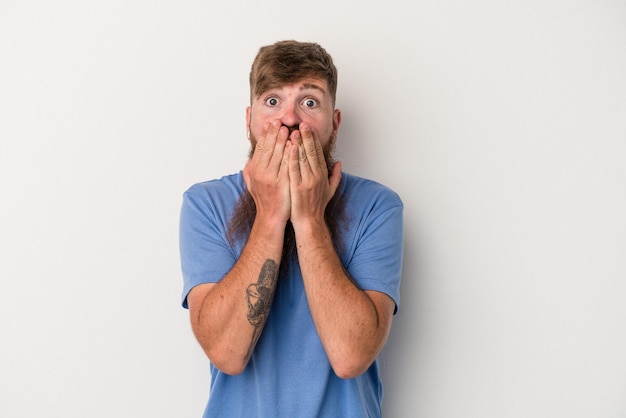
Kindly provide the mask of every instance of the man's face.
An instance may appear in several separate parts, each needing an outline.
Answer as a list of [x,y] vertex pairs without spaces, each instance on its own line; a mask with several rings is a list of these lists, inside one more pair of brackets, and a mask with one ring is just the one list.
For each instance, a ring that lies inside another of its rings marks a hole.
[[266,91],[254,99],[250,107],[246,108],[246,120],[253,150],[256,144],[256,139],[263,135],[263,127],[266,123],[278,120],[290,130],[290,140],[293,131],[298,130],[300,122],[306,122],[320,141],[322,146],[326,150],[331,145],[337,133],[341,119],[340,110],[334,109],[333,102],[325,80],[314,78],[306,78],[295,83],[272,89]]

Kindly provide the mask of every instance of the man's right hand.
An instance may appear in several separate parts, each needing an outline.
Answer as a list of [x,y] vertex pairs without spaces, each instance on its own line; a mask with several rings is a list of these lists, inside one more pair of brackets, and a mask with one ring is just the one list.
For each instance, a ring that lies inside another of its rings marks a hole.
[[283,125],[277,120],[267,124],[263,127],[262,136],[258,139],[252,156],[244,168],[243,174],[248,190],[256,203],[257,219],[262,219],[272,222],[286,223],[289,218],[291,209],[290,199],[288,162],[285,148],[292,146],[288,140],[289,134],[288,128]]
[[266,321],[273,298],[282,252],[285,228],[291,210],[289,184],[288,162],[286,152],[292,147],[287,129],[278,121],[264,126],[255,146],[254,153],[243,169],[244,180],[256,206],[257,213],[249,236],[240,256],[229,272],[218,283],[207,283],[196,286],[189,292],[188,301],[194,333],[213,365],[228,374],[238,374],[244,370],[260,336]]

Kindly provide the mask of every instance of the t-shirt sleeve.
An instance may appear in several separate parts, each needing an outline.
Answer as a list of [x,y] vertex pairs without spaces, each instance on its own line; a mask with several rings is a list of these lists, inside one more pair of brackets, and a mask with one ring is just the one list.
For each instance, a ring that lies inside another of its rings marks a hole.
[[390,202],[379,209],[375,208],[365,219],[360,227],[360,233],[354,251],[346,269],[362,290],[374,290],[385,293],[393,299],[396,305],[394,313],[398,311],[403,252],[403,205],[399,197],[393,193],[389,198]]
[[226,226],[222,218],[218,214],[218,209],[202,194],[191,189],[184,193],[180,217],[179,234],[179,243],[182,275],[184,282],[182,296],[182,306],[187,308],[187,296],[191,289],[199,284],[219,282],[232,267],[236,260],[235,254],[225,237]]

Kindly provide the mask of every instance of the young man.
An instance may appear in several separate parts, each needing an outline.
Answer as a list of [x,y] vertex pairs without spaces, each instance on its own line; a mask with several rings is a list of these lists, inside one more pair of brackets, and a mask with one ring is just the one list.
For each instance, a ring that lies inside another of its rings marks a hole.
[[260,49],[250,72],[251,102],[245,113],[251,148],[249,159],[242,172],[192,186],[184,195],[180,228],[181,261],[184,279],[183,306],[189,308],[193,331],[211,362],[212,382],[205,417],[381,417],[382,388],[376,359],[387,338],[398,303],[402,256],[402,202],[394,192],[375,182],[341,172],[341,163],[333,161],[333,150],[342,115],[335,107],[337,72],[330,56],[318,44],[283,41]]

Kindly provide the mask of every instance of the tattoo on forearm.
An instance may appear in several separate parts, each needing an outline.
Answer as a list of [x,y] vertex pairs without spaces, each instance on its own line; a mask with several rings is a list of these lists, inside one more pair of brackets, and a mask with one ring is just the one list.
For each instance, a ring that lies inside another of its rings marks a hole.
[[249,322],[254,328],[250,345],[244,359],[246,361],[249,359],[258,340],[270,310],[276,284],[278,272],[278,267],[275,261],[268,259],[265,262],[261,270],[257,283],[253,283],[249,285],[246,291],[246,296],[248,307],[248,312],[247,317]]

